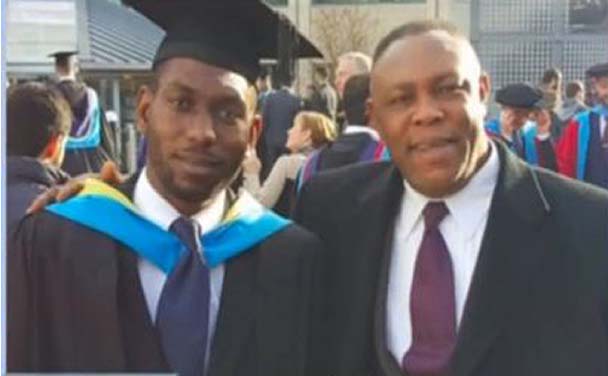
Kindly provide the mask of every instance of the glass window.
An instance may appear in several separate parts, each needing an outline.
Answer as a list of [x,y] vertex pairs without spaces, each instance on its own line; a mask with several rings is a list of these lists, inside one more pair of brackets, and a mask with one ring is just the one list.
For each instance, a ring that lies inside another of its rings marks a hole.
[[398,4],[409,3],[419,3],[423,4],[426,3],[426,0],[311,0],[312,4],[369,4],[394,3]]

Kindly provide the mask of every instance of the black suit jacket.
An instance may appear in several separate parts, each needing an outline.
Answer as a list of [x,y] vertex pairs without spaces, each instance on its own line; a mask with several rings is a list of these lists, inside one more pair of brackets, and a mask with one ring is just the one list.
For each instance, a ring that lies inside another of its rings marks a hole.
[[294,118],[301,109],[301,99],[292,93],[287,89],[283,88],[272,92],[266,97],[262,113],[263,119],[263,129],[260,137],[267,146],[283,147],[287,139],[287,130],[292,127]]
[[[497,145],[501,167],[483,240],[458,333],[458,340],[452,363],[452,376],[551,375],[608,375],[608,193],[585,184],[566,179],[548,171],[530,167],[501,145]],[[296,219],[320,236],[327,246],[325,285],[327,291],[323,374],[340,376],[371,375],[401,375],[398,363],[387,350],[385,329],[387,285],[394,223],[403,194],[403,180],[397,169],[389,163],[356,166],[320,175],[305,186],[296,211]]]
[[[158,336],[147,310],[138,273],[136,254],[121,244],[107,237],[47,212],[25,218],[8,250],[8,371],[61,372],[169,372]],[[208,376],[249,375],[310,375],[312,337],[318,320],[317,292],[316,259],[321,245],[316,237],[295,225],[291,225],[244,253],[228,261],[226,267],[219,314],[208,367]],[[122,189],[131,196],[133,189],[133,180]]]
[[26,210],[34,199],[45,190],[56,184],[61,184],[66,181],[69,177],[65,172],[55,167],[41,162],[34,158],[22,156],[8,156],[6,163],[7,170],[6,179],[7,196],[6,205],[7,210],[6,221],[6,234],[12,234],[21,219],[25,214]]

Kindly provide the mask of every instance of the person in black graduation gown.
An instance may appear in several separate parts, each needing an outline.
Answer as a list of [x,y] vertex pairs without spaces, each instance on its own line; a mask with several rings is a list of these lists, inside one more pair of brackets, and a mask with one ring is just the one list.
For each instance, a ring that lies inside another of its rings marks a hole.
[[7,103],[7,193],[7,226],[7,238],[11,236],[19,221],[25,214],[29,205],[35,197],[51,186],[65,182],[70,177],[59,168],[63,159],[65,143],[71,124],[71,112],[68,104],[61,94],[45,84],[32,82],[9,87]]
[[[187,270],[206,270],[208,303],[200,320],[183,333],[183,342],[169,342],[179,332],[166,332],[165,319],[172,307],[163,303],[171,296],[175,306],[191,303],[177,318],[185,320],[190,310],[200,306],[200,300],[184,292],[187,287],[199,291],[202,286],[184,283],[181,288],[174,284],[185,276],[201,279],[199,272],[165,276],[159,268],[120,241],[46,211],[29,217],[22,222],[14,242],[8,247],[8,338],[7,363],[9,372],[177,372],[181,374],[232,375],[304,375],[317,374],[311,368],[318,313],[319,293],[316,260],[322,246],[316,237],[293,223],[216,267],[206,268],[193,255],[189,264],[179,264]],[[227,188],[238,171],[247,146],[253,142],[249,128],[255,109],[255,100],[246,95],[257,74],[259,57],[277,56],[272,40],[278,16],[260,2],[235,2],[230,6],[213,1],[176,3],[133,1],[134,6],[168,31],[155,56],[153,82],[141,88],[137,110],[138,126],[148,139],[147,163],[143,171],[116,188],[131,199],[141,215],[163,229],[172,231],[177,222],[187,222],[205,232],[216,226],[235,197]],[[192,351],[205,355],[189,358],[181,355]],[[190,335],[196,338],[201,347],[189,344]],[[314,49],[299,53],[317,55]],[[196,337],[204,329],[205,337]]]
[[56,87],[64,96],[70,105],[72,111],[73,119],[70,135],[66,148],[66,154],[62,167],[65,171],[74,176],[83,173],[99,171],[102,165],[108,160],[117,161],[114,131],[108,123],[96,92],[85,84],[77,80],[78,69],[77,51],[58,51],[48,56],[54,58],[56,75],[55,80]]

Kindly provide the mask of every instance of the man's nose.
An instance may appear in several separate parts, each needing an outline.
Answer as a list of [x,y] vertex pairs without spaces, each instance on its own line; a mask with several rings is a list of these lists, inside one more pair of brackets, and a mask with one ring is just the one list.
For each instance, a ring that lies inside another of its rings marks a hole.
[[216,142],[217,136],[213,116],[207,111],[201,111],[194,117],[192,122],[187,132],[188,136],[193,142],[205,144],[210,144]]
[[436,100],[431,96],[422,96],[417,100],[415,104],[413,117],[413,121],[415,125],[431,125],[435,123],[443,117],[443,113],[438,104]]

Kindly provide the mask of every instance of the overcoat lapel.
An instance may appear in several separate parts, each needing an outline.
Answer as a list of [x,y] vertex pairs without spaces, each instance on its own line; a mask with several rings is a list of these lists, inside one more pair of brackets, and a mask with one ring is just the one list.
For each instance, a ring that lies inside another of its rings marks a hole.
[[385,309],[388,268],[386,267],[390,262],[395,220],[399,210],[404,190],[403,179],[396,167],[391,165],[370,189],[364,192],[359,198],[360,216],[356,221],[360,222],[352,228],[368,228],[363,232],[364,236],[356,241],[359,249],[354,251],[353,255],[360,254],[366,256],[361,260],[362,270],[374,270],[373,274],[362,278],[363,281],[370,284],[373,295],[371,302],[375,307],[374,312],[373,334],[374,348],[379,369],[386,374],[400,375],[399,367],[387,349],[385,338]]
[[532,273],[538,266],[543,252],[549,248],[546,243],[552,240],[546,219],[550,211],[550,206],[546,200],[534,171],[527,165],[520,161],[501,144],[496,143],[501,166],[495,193],[491,204],[488,221],[468,295],[462,320],[459,328],[457,344],[452,364],[453,375],[463,376],[471,374],[497,338],[510,311],[517,308],[516,300],[525,295],[526,287]]
[[[402,197],[395,197],[393,203],[394,206],[390,224],[387,224],[388,228],[382,241],[384,248],[382,255],[381,267],[378,281],[376,301],[374,312],[374,346],[378,362],[378,368],[383,375],[392,376],[398,376],[402,375],[401,367],[398,362],[390,352],[387,346],[386,319],[386,305],[387,301],[389,273],[391,260],[396,217],[400,208],[400,204]],[[398,183],[403,188],[402,178]],[[395,167],[393,173],[399,175]],[[398,193],[403,196],[403,189]]]

